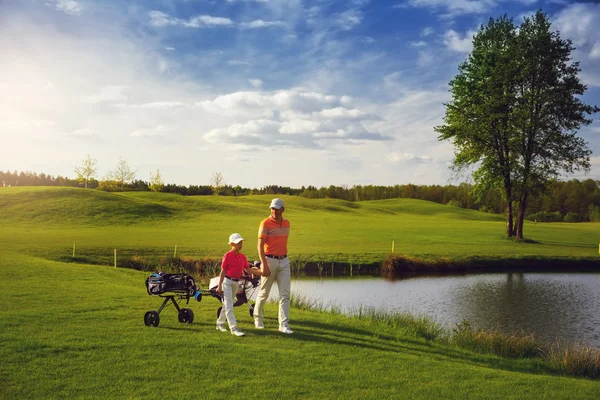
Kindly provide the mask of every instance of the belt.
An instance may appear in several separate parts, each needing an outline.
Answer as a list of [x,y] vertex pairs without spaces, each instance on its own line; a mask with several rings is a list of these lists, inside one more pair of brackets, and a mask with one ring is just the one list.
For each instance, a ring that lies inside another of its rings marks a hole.
[[225,278],[233,281],[238,282],[239,280],[240,279],[233,278],[226,275],[225,274]]
[[275,255],[271,255],[267,254],[266,257],[280,260],[284,259],[288,256],[287,255],[283,255],[279,256]]

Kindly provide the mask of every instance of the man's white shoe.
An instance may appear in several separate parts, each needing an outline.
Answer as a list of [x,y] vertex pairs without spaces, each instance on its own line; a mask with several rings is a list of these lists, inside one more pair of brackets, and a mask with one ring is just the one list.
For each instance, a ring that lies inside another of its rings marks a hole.
[[228,331],[227,330],[223,325],[217,325],[216,328],[216,330],[224,332]]
[[258,329],[264,329],[264,324],[261,322],[255,320],[255,328]]
[[282,327],[284,328],[279,328],[279,332],[286,334],[293,334],[293,331],[288,327]]
[[242,336],[246,336],[244,335],[246,334],[237,328],[235,328],[231,330],[232,335],[238,336],[238,337]]

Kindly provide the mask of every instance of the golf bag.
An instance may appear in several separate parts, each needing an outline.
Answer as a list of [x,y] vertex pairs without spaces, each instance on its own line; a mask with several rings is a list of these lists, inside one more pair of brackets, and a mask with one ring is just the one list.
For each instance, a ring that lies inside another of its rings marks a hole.
[[163,272],[155,272],[146,279],[146,286],[149,295],[159,295],[168,292],[176,292],[185,294],[192,296],[196,293],[197,287],[192,277],[184,274],[170,274]]

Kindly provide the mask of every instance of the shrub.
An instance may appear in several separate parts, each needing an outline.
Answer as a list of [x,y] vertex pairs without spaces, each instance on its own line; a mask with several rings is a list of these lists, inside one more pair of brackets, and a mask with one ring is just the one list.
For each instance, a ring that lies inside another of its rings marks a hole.
[[588,208],[588,220],[591,222],[600,222],[600,207],[596,205],[590,204]]
[[569,346],[558,342],[551,347],[546,356],[546,357],[551,364],[560,368],[572,376],[581,376],[596,379],[600,379],[600,350],[590,348],[585,346],[575,345]]
[[541,347],[536,341],[533,334],[529,334],[521,333],[508,335],[497,331],[491,331],[480,329],[474,329],[468,322],[464,321],[457,325],[453,332],[450,342],[459,347],[482,353],[492,353],[502,357],[513,358],[532,358],[539,357],[542,353]]
[[564,220],[564,222],[582,222],[583,220],[579,214],[571,212],[569,212],[565,215]]
[[539,211],[541,212],[531,214],[526,218],[532,221],[543,222],[562,222],[563,218],[560,212],[557,211],[555,212]]
[[132,269],[142,271],[148,271],[152,269],[151,265],[148,262],[144,257],[138,256],[133,256],[131,257],[125,261],[125,266]]

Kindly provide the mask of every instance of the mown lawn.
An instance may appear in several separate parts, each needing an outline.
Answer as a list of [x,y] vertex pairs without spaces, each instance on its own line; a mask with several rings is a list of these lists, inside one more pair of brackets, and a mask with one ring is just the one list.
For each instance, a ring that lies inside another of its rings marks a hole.
[[[260,220],[268,216],[270,196],[223,197],[207,196],[186,197],[160,193],[107,193],[99,191],[69,188],[0,188],[0,240],[6,249],[56,260],[64,260],[71,256],[74,243],[77,257],[92,263],[112,264],[113,252],[116,248],[120,259],[138,256],[155,260],[173,255],[177,245],[177,255],[191,257],[220,257],[227,249],[227,236],[236,230],[246,238],[244,251],[250,259],[256,259],[256,232]],[[502,216],[461,209],[418,200],[398,199],[354,203],[332,199],[309,199],[285,196],[287,217],[293,224],[288,248],[293,261],[343,262],[356,264],[381,262],[391,251],[393,241],[396,253],[424,259],[446,258],[453,260],[462,260],[476,257],[493,259],[514,258],[555,258],[598,259],[599,225],[592,223],[526,223],[525,234],[529,241],[518,243],[503,238],[505,225]]]
[[276,307],[272,304],[267,307],[266,331],[254,330],[245,307],[236,308],[236,315],[247,336],[239,338],[215,330],[215,311],[219,304],[213,297],[189,304],[196,316],[193,324],[180,324],[172,307],[163,310],[159,327],[150,328],[143,325],[143,313],[159,306],[162,299],[146,295],[144,283],[147,273],[118,268],[61,263],[1,250],[0,268],[3,278],[3,294],[0,298],[0,398],[321,398],[325,399],[440,398],[534,398],[595,399],[600,393],[600,382],[564,377],[536,360],[508,360],[447,347],[412,336],[406,331],[337,315],[292,309],[292,326],[296,333],[285,337],[276,332]]
[[[277,334],[276,305],[267,305],[266,331],[255,331],[245,307],[236,308],[236,315],[248,336],[241,338],[215,331],[216,298],[189,303],[196,316],[193,325],[180,324],[172,307],[163,311],[158,328],[143,326],[144,312],[157,309],[162,301],[145,293],[144,281],[149,273],[111,267],[114,248],[120,258],[138,256],[154,260],[172,255],[176,244],[180,257],[220,257],[227,249],[226,238],[235,230],[247,238],[244,251],[250,259],[256,258],[255,237],[259,221],[267,216],[271,196],[223,197],[189,197],[150,193],[112,193],[70,188],[0,188],[0,272],[3,279],[0,306],[0,398],[357,398],[598,398],[600,382],[565,377],[539,360],[511,360],[476,354],[414,336],[408,328],[393,329],[379,323],[311,311],[292,310],[292,337]],[[330,199],[314,200],[284,196],[292,230],[289,245],[291,260],[368,263],[381,261],[390,251],[392,240],[398,253],[420,257],[460,259],[471,257],[495,258],[542,257],[592,258],[598,256],[598,224],[527,224],[525,232],[531,243],[516,243],[503,239],[504,223],[501,217],[421,201],[402,199],[354,203]],[[76,264],[70,261],[76,243]]]

